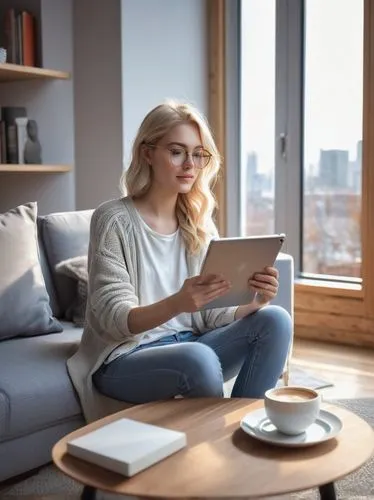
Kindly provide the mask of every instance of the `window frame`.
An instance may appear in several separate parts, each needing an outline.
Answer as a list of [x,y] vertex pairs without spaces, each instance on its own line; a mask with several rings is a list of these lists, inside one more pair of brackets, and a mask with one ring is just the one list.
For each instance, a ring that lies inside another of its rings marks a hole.
[[[364,0],[363,137],[362,166],[362,230],[362,284],[346,284],[295,278],[295,336],[331,342],[374,347],[374,257],[374,231],[370,234],[370,228],[374,228],[374,196],[369,196],[374,190],[374,0]],[[239,152],[240,148],[239,134],[240,128],[239,119],[240,99],[239,82],[240,60],[240,39],[238,35],[240,23],[240,0],[207,0],[209,77],[209,120],[224,160],[221,178],[215,191],[219,207],[217,214],[218,227],[221,235],[237,235],[240,231],[240,207],[238,201],[240,190]],[[288,107],[284,113],[277,112],[275,137],[286,130],[288,143],[288,162],[282,166],[282,158],[276,158],[276,180],[275,203],[276,208],[275,229],[283,228],[289,236],[285,250],[294,256],[296,270],[300,269],[301,247],[301,238],[294,236],[294,225],[301,228],[302,214],[301,191],[302,187],[301,148],[302,132],[297,134],[302,124],[302,47],[300,33],[303,17],[303,3],[298,0],[277,0],[277,38],[278,32],[288,34],[277,40],[277,62],[282,61],[283,69],[277,68],[277,78],[281,70],[286,71],[282,81],[277,82],[276,99],[282,98]]]

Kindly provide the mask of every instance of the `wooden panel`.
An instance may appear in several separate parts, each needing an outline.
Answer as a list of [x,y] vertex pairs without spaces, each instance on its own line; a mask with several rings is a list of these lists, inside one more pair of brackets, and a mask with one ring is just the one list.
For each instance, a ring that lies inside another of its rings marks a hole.
[[304,279],[297,279],[295,282],[295,290],[298,292],[305,292],[313,294],[321,295],[325,295],[337,297],[342,297],[359,298],[363,299],[364,295],[361,284],[341,283],[333,283],[325,281],[320,280]]
[[362,196],[362,248],[363,258],[362,273],[364,288],[364,297],[366,314],[374,319],[374,205],[374,94],[373,88],[374,82],[374,0],[365,0],[364,7],[365,11],[364,28],[364,89],[363,142],[363,173]]
[[[306,339],[343,345],[348,346],[354,346],[374,348],[374,339],[372,333],[374,330],[374,321],[372,324],[370,332],[362,332],[346,330],[337,330],[328,326],[320,324],[319,325],[317,320],[312,326],[310,324],[307,326],[301,324],[297,324],[295,328],[295,339]],[[332,324],[330,319],[327,321],[328,325]]]
[[[295,315],[295,322],[297,326],[301,325],[306,326],[313,327],[320,331],[327,329],[351,332],[352,336],[356,335],[361,336],[361,334],[371,336],[374,331],[374,319],[360,316],[351,316],[339,314],[332,314],[320,312],[316,312],[312,313],[308,311],[296,310]],[[373,337],[373,345],[374,343],[374,335]]]
[[72,170],[72,166],[68,165],[40,165],[32,164],[34,165],[29,164],[25,165],[13,164],[0,164],[0,173],[13,173],[17,174],[24,173],[61,173],[68,172]]
[[218,229],[221,236],[226,235],[226,189],[225,146],[226,134],[225,130],[226,118],[225,108],[226,104],[225,61],[225,0],[208,0],[207,4],[209,44],[208,46],[209,60],[209,120],[217,146],[223,159],[220,175],[214,189],[215,194],[218,204],[218,210],[216,216]]
[[295,309],[297,310],[310,311],[311,316],[317,312],[322,312],[334,314],[354,316],[364,316],[365,310],[363,299],[358,298],[331,296],[318,293],[310,293],[306,291],[302,291],[298,290],[295,294]]
[[70,79],[70,74],[66,72],[45,69],[12,64],[7,63],[5,64],[0,64],[0,82],[7,82],[20,80],[43,79]]

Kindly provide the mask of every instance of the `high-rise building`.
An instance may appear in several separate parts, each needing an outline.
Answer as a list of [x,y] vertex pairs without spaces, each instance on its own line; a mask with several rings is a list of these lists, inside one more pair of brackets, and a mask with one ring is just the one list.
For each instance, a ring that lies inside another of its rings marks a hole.
[[255,193],[258,189],[257,183],[258,184],[257,178],[258,170],[258,157],[256,152],[252,151],[253,152],[248,153],[247,160],[246,177],[247,193]]
[[349,165],[349,152],[346,150],[320,150],[319,169],[319,185],[323,188],[330,188],[334,189],[339,188],[347,188],[349,185],[348,175]]

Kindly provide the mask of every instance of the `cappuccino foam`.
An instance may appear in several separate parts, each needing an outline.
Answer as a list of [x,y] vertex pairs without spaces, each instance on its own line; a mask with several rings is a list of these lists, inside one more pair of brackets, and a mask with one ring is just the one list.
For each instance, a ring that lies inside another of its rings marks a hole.
[[300,389],[301,390],[295,389],[291,389],[284,388],[284,389],[275,391],[269,396],[274,400],[282,401],[287,402],[301,402],[310,400],[316,398],[316,395],[312,392],[306,390]]

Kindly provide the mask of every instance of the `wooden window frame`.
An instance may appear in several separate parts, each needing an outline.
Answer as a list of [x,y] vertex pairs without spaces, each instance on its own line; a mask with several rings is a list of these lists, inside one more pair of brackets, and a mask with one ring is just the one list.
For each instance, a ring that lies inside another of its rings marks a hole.
[[[362,242],[362,285],[343,285],[305,280],[295,280],[295,336],[298,337],[345,344],[374,347],[374,0],[364,0],[364,13],[363,126],[362,187],[362,207],[361,220]],[[218,202],[217,223],[221,235],[227,235],[227,208],[225,151],[226,137],[226,117],[225,34],[226,2],[231,0],[207,0],[209,76],[209,120],[219,149],[223,157],[223,165],[220,178],[215,187],[215,194]]]
[[227,234],[226,201],[226,169],[225,162],[226,140],[225,125],[226,127],[226,80],[225,75],[226,71],[225,44],[226,29],[225,28],[225,0],[207,0],[208,38],[208,61],[209,75],[208,104],[209,120],[217,147],[222,157],[222,162],[220,174],[214,188],[214,193],[217,201],[218,207],[216,214],[216,221],[219,232],[222,235]]

